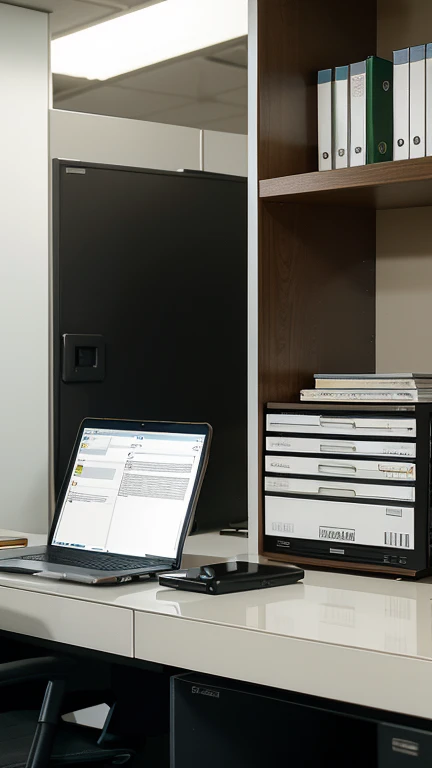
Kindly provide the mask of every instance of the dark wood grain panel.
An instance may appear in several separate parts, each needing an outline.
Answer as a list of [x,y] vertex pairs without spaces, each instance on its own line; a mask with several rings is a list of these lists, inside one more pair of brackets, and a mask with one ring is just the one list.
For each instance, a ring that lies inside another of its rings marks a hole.
[[432,156],[410,160],[366,165],[361,167],[309,173],[262,180],[260,184],[260,197],[265,199],[312,204],[355,206],[381,209],[386,208],[415,207],[432,205]]
[[317,170],[317,99],[316,86],[318,70],[354,62],[376,53],[376,0],[362,0],[361,7],[353,0],[258,0],[259,133],[259,179]]
[[260,402],[279,401],[298,401],[300,389],[313,386],[313,373],[338,371],[353,372],[374,372],[375,366],[375,212],[368,210],[345,209],[266,203],[261,210],[261,250],[259,300],[259,378]]
[[264,552],[261,554],[269,560],[280,561],[291,563],[301,566],[311,566],[320,569],[333,569],[347,571],[356,571],[362,573],[367,572],[390,576],[399,576],[407,578],[419,578],[428,573],[426,571],[420,572],[389,566],[384,566],[361,563],[356,563],[345,561],[339,561],[283,554],[279,554]]
[[[259,222],[260,246],[259,275],[259,389],[260,429],[262,424],[262,405],[270,401],[297,402],[301,388],[313,386],[313,373],[375,371],[375,211],[367,209],[295,205],[261,202]],[[262,461],[260,457],[258,481],[260,490],[259,527],[259,552],[263,548]],[[260,447],[262,452],[263,438],[261,434]]]
[[[258,0],[258,71],[259,93],[258,137],[258,175],[262,182],[258,222],[259,260],[258,336],[259,354],[259,394],[257,406],[260,434],[260,455],[257,481],[261,497],[262,481],[263,405],[270,401],[298,401],[300,388],[313,385],[313,373],[371,371],[375,370],[375,212],[369,198],[362,207],[346,207],[346,189],[337,188],[338,201],[328,201],[329,190],[310,188],[317,168],[317,70],[360,60],[376,52],[376,0],[364,0],[361,8],[351,0]],[[285,176],[307,174],[293,183],[300,184],[294,194]],[[260,552],[263,548],[261,508],[259,512]],[[363,185],[360,191],[370,197],[370,187]],[[317,202],[312,203],[311,194],[318,194]],[[271,202],[277,196],[282,202]]]

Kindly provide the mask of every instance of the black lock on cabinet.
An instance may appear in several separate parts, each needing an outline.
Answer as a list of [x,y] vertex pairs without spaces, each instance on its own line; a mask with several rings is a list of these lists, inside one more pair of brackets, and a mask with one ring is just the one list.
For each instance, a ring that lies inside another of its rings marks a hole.
[[63,343],[62,358],[62,378],[65,383],[94,382],[100,382],[104,380],[105,376],[105,343],[102,335],[78,334],[64,334],[62,338]]

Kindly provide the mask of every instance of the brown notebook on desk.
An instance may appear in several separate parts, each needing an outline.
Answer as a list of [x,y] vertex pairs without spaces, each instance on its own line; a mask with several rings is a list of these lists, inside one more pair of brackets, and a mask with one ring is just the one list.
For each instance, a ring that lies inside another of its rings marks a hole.
[[12,536],[8,537],[0,537],[0,548],[22,547],[26,547],[28,544],[28,539],[25,537],[19,537]]

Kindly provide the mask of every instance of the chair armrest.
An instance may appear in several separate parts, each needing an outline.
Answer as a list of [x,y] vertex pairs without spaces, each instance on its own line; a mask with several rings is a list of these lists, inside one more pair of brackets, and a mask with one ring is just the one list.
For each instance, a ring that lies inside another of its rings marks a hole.
[[66,680],[76,666],[71,660],[48,656],[21,660],[0,664],[0,687],[28,683],[53,681],[54,680]]

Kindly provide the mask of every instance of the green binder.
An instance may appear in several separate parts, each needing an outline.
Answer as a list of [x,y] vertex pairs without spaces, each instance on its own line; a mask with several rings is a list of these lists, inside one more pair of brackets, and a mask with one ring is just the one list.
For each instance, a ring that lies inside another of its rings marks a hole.
[[393,158],[393,62],[374,56],[366,58],[366,164],[391,161]]

